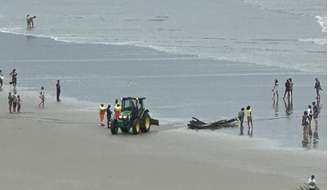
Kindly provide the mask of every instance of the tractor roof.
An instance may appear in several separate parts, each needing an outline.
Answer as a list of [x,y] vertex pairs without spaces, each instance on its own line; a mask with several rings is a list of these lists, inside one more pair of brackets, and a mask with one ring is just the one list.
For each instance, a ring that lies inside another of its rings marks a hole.
[[135,100],[136,99],[143,100],[146,98],[144,97],[122,97],[122,100],[126,100],[131,99]]

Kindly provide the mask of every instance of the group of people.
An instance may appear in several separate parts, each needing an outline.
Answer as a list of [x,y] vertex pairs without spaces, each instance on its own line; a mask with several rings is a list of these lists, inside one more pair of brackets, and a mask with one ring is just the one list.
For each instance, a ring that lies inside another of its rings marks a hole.
[[[312,105],[308,105],[308,107],[306,111],[304,111],[304,113],[302,117],[303,135],[303,145],[306,145],[312,142],[312,138],[313,139],[313,143],[316,143],[319,137],[318,136],[318,125],[319,109],[319,105],[316,104],[316,102],[312,102]],[[314,131],[313,128],[313,124],[314,126]]]
[[[19,113],[21,110],[21,105],[22,101],[20,95],[17,94],[16,85],[17,87],[17,79],[18,73],[17,75],[16,69],[13,69],[9,74],[10,78],[11,76],[11,82],[10,80],[9,84],[12,85],[12,92],[9,92],[8,95],[8,105],[9,113],[15,113],[15,112]],[[0,89],[2,90],[4,83],[4,76],[2,72],[2,70],[0,70]]]
[[21,109],[21,100],[20,95],[18,95],[15,93],[12,94],[10,91],[8,96],[9,112],[11,113],[15,113],[15,112],[19,113]]
[[[16,69],[13,69],[9,74],[10,78],[11,76],[11,80],[9,83],[11,86],[12,87],[9,93],[8,94],[8,98],[9,112],[12,113],[16,112],[20,112],[22,103],[22,100],[20,95],[18,95],[17,90],[17,77],[18,75]],[[46,94],[45,89],[42,85],[41,88],[39,95],[40,102],[38,105],[39,108],[44,108],[45,106]],[[56,101],[59,102],[61,101],[60,97],[61,91],[60,81],[58,80],[57,79],[56,88]],[[2,72],[2,70],[0,70],[0,90],[4,89],[3,88],[4,82],[4,75]]]
[[314,87],[316,91],[316,102],[314,101],[313,100],[312,105],[308,105],[307,109],[304,112],[302,117],[303,137],[303,138],[302,142],[305,147],[313,142],[313,144],[317,143],[318,139],[319,139],[318,132],[318,119],[320,111],[320,93],[323,89],[322,90],[320,82],[316,77],[315,79],[315,83]]
[[244,125],[244,120],[245,116],[246,116],[248,128],[248,135],[251,136],[253,135],[253,129],[252,114],[252,110],[250,106],[247,106],[246,109],[246,111],[244,107],[240,108],[242,109],[238,112],[238,118],[240,122],[240,135],[243,135],[244,133],[244,128],[243,123]]
[[[315,80],[314,88],[316,92],[316,101],[312,101],[312,105],[308,105],[307,109],[304,112],[303,117],[302,115],[303,137],[303,145],[307,145],[313,141],[313,143],[316,143],[318,139],[318,120],[320,108],[320,93],[323,89],[322,90],[320,82],[317,77]],[[293,83],[291,78],[288,78],[285,83],[285,92],[283,98],[286,107],[286,111],[288,114],[290,110],[286,103],[285,99],[287,96],[288,100],[288,105],[292,105],[293,93]],[[276,79],[275,78],[274,83],[272,90],[273,94],[272,97],[273,103],[274,105],[278,103],[279,94],[278,93],[278,80]]]
[[[107,108],[104,104],[100,104],[99,111],[99,116],[100,126],[105,126],[104,120],[105,118],[105,113],[107,117],[107,128],[110,128],[110,123],[112,119],[112,116],[111,105],[109,104],[108,103]],[[122,110],[121,104],[118,99],[115,100],[114,113],[114,119],[119,119],[120,114]]]

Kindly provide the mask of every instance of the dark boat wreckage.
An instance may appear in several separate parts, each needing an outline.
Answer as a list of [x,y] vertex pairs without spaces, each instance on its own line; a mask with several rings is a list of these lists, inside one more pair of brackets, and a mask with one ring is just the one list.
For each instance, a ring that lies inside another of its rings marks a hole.
[[238,127],[239,125],[239,120],[236,118],[231,119],[227,120],[221,120],[213,122],[207,123],[204,122],[194,117],[191,118],[193,119],[189,122],[188,127],[190,129],[209,129],[214,130],[224,128]]

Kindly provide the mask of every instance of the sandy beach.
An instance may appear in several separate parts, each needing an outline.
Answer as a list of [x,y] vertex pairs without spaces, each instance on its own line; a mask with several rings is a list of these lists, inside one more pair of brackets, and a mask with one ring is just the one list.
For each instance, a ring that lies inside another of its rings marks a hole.
[[[0,93],[0,190],[129,190],[214,190],[218,189],[239,190],[295,190],[306,183],[311,175],[315,175],[319,190],[325,190],[327,186],[327,19],[326,1],[318,0],[305,1],[293,0],[222,0],[218,1],[160,0],[123,1],[109,0],[90,1],[86,0],[16,0],[0,1],[0,69],[4,77],[4,88]],[[114,108],[114,100],[122,97],[145,97],[144,107],[150,110],[150,116],[159,120],[160,125],[151,128],[150,132],[138,135],[124,134],[112,135],[109,129],[98,125],[99,104],[111,104]],[[240,109],[251,106],[254,129],[251,136],[247,136],[247,123],[242,136],[238,127],[213,130],[192,130],[186,127],[192,116],[206,122],[236,118]],[[314,87],[316,77],[322,86],[317,129],[315,139],[307,145],[303,144],[302,114],[317,97]],[[8,113],[8,92],[13,90],[10,85],[10,73],[14,68],[17,72],[17,91],[22,100],[21,113]],[[290,77],[293,82],[293,97],[291,101],[284,101],[285,83]],[[45,88],[46,105],[44,109],[38,107],[41,86]],[[56,83],[59,79],[61,87],[61,103],[55,101]],[[278,102],[272,103],[273,92],[279,92]],[[272,90],[274,80],[279,80],[276,91]]]
[[256,142],[247,137],[241,138],[226,136],[206,135],[185,129],[184,127],[166,130],[167,126],[154,127],[149,134],[137,136],[129,135],[112,136],[106,128],[96,126],[96,112],[81,111],[78,107],[51,102],[47,104],[45,109],[38,109],[35,103],[39,100],[33,98],[25,99],[21,114],[10,114],[3,108],[7,108],[6,95],[1,91],[0,102],[0,156],[0,188],[9,190],[30,189],[36,190],[40,189],[95,189],[203,189],[273,189],[292,189],[304,183],[309,175],[316,174],[319,187],[323,190],[326,185],[326,154],[312,150],[308,151],[291,151],[257,147]]

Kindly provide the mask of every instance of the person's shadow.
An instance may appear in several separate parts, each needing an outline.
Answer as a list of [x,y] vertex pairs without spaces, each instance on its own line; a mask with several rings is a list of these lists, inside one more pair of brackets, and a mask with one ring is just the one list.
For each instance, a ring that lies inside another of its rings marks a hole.
[[286,115],[289,116],[293,113],[293,99],[291,98],[289,99],[288,97],[287,103],[285,99],[284,100],[283,98],[285,107],[286,113]]
[[274,116],[277,117],[279,116],[279,103],[278,99],[274,101],[273,102],[272,106],[274,111]]

